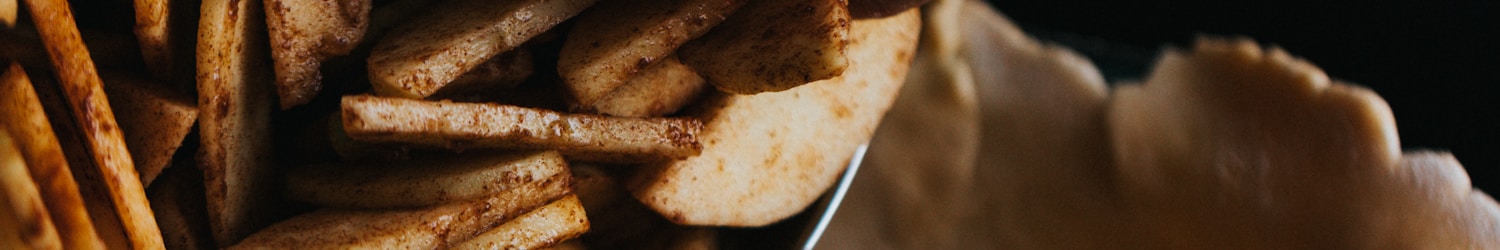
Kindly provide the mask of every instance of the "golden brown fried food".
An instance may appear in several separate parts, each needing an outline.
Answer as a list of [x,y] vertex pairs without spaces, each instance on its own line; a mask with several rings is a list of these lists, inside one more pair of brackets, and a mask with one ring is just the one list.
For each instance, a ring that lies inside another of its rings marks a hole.
[[681,226],[674,224],[633,198],[625,187],[604,171],[606,166],[583,164],[575,164],[570,166],[573,170],[575,191],[589,217],[590,230],[579,239],[589,246],[604,249],[712,249],[703,247],[716,244],[716,234],[713,228]]
[[453,202],[478,199],[537,181],[567,175],[568,166],[561,155],[554,151],[523,151],[460,156],[446,155],[415,159],[386,164],[375,162],[358,163],[352,162],[301,167],[289,171],[286,183],[288,196],[294,199],[332,208],[407,208],[423,207]]
[[[62,148],[63,155],[72,171],[81,197],[98,236],[107,249],[129,249],[131,243],[123,227],[122,222],[112,202],[112,195],[103,179],[101,171],[93,162],[93,158],[87,149],[80,131],[71,129],[56,129],[54,133]],[[53,128],[76,128],[77,126],[70,115],[70,111],[66,105],[67,101],[59,85],[52,78],[45,77],[41,78],[33,78],[38,96]]]
[[[95,66],[99,68],[125,68],[139,66],[141,59],[141,54],[135,53],[136,47],[131,34],[101,30],[81,30],[83,42],[86,45]],[[5,32],[0,32],[0,58],[15,60],[27,68],[39,70],[51,70],[50,58],[45,45],[40,36],[30,23]]]
[[683,46],[678,53],[684,62],[695,69],[721,91],[740,94],[782,91],[816,81],[841,75],[850,62],[846,55],[851,20],[845,0],[764,0],[752,1],[708,34]]
[[64,240],[62,247],[72,249],[98,249],[104,247],[90,219],[73,174],[36,91],[26,74],[18,64],[11,64],[0,78],[0,128],[0,133],[10,133],[17,144],[30,170],[30,174],[37,185],[60,238]]
[[374,47],[368,60],[369,78],[375,92],[382,95],[411,98],[422,98],[433,94],[461,75],[494,56],[515,48],[531,38],[570,18],[593,4],[596,0],[528,0],[497,2],[485,0],[455,0],[440,3],[410,22],[398,27]]
[[754,95],[720,95],[711,97],[693,114],[706,122],[701,139],[705,144],[702,154],[682,160],[645,165],[629,184],[635,197],[672,221],[687,225],[759,226],[778,221],[804,209],[830,186],[847,164],[852,153],[869,139],[879,121],[894,99],[896,91],[900,89],[914,51],[920,24],[918,12],[911,12],[883,19],[858,20],[852,26],[849,57],[852,64],[847,74],[787,91]]
[[674,54],[644,69],[638,74],[591,106],[597,113],[615,116],[632,117],[658,117],[673,113],[698,99],[702,95],[706,85],[703,78],[687,66],[681,63]]
[[545,110],[497,104],[413,100],[409,99],[361,95],[344,97],[342,107],[344,131],[355,140],[375,142],[397,142],[420,146],[456,149],[475,148],[550,149],[558,150],[571,159],[611,162],[648,162],[683,158],[698,154],[703,148],[696,137],[703,124],[691,118],[627,118],[577,114],[568,114]]
[[538,208],[464,242],[454,246],[453,249],[539,249],[548,247],[577,237],[589,230],[590,225],[582,205],[576,195],[569,195],[542,207]]
[[264,0],[267,27],[270,35],[271,53],[275,62],[276,82],[281,108],[286,109],[309,102],[322,88],[320,68],[324,60],[329,57],[349,54],[363,40],[369,20],[372,0],[351,0],[329,1],[307,0]]
[[100,180],[104,185],[133,248],[160,248],[162,244],[159,232],[131,157],[126,147],[123,134],[116,123],[113,112],[89,53],[82,40],[68,3],[62,0],[27,0],[31,15],[47,51],[77,127],[64,129],[74,129],[81,131],[80,136],[100,175]]
[[530,51],[524,48],[518,48],[493,57],[481,64],[459,76],[442,89],[427,99],[468,98],[475,98],[479,96],[490,96],[496,91],[503,91],[521,84],[534,73],[535,69],[533,57]]
[[590,107],[596,102],[633,78],[637,73],[670,54],[683,44],[706,33],[745,3],[745,0],[648,0],[644,1],[607,1],[580,16],[575,26],[569,33],[559,57],[557,69],[577,106]]
[[160,175],[156,183],[150,186],[147,191],[158,223],[161,227],[166,249],[210,249],[215,248],[207,216],[203,183],[202,172],[195,167],[187,166],[181,166],[168,169]]
[[121,127],[125,133],[125,140],[134,159],[143,185],[149,186],[158,175],[166,168],[197,120],[198,112],[196,100],[189,96],[171,89],[165,85],[123,72],[103,72],[101,76],[109,82],[105,87]]
[[16,21],[18,13],[18,4],[16,0],[0,0],[0,24],[7,28],[13,27]]
[[478,200],[458,202],[417,209],[372,210],[366,209],[324,209],[301,215],[278,223],[247,238],[230,249],[297,249],[320,248],[355,249],[424,249],[441,248],[457,244],[489,230],[502,223],[571,193],[569,175],[559,175],[509,189],[492,196]]
[[202,6],[197,49],[197,69],[198,105],[201,109],[199,123],[201,149],[198,154],[200,168],[204,171],[208,213],[215,240],[220,247],[227,246],[271,222],[280,216],[276,208],[281,205],[275,202],[270,118],[275,107],[269,61],[260,0],[205,0]]
[[174,6],[167,0],[134,0],[135,19],[134,32],[140,46],[141,54],[146,63],[146,67],[151,71],[154,76],[163,77],[170,75],[172,59],[172,54],[173,45],[170,32],[173,30],[171,26],[174,16],[170,15]]
[[18,147],[11,138],[5,126],[0,125],[0,248],[11,249],[61,249],[62,245],[56,230],[36,184],[32,179]]

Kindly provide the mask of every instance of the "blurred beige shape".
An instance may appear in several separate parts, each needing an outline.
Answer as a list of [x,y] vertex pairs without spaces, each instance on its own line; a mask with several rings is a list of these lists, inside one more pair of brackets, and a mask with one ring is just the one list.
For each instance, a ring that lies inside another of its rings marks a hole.
[[[1500,207],[1488,196],[1472,188],[1460,165],[1449,153],[1415,152],[1402,157],[1390,109],[1376,94],[1357,86],[1332,81],[1318,68],[1276,48],[1264,49],[1247,39],[1200,39],[1193,49],[1167,51],[1143,84],[1124,84],[1111,95],[1096,69],[1082,58],[1062,49],[1034,42],[992,10],[977,2],[942,1],[927,8],[929,24],[914,75],[872,145],[870,157],[821,245],[833,248],[1091,249],[1230,248],[1274,249],[1415,248],[1458,249],[1500,247]],[[936,106],[965,96],[923,94],[925,89],[961,88],[971,76],[978,99],[980,140],[973,165],[964,165],[971,149],[955,139],[971,133],[949,123],[973,124],[973,117]],[[944,55],[941,49],[959,37],[956,53]],[[956,62],[938,70],[922,70],[934,62]],[[944,112],[955,112],[941,119],[922,118]],[[947,17],[966,22],[942,24]]]

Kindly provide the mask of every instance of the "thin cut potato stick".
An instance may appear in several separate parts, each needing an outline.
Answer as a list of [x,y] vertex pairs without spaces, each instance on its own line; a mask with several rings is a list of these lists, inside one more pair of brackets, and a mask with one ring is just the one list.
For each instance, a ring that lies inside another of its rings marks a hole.
[[455,149],[476,148],[556,149],[575,160],[612,162],[650,162],[682,158],[698,154],[703,149],[696,136],[702,127],[702,123],[690,118],[632,118],[562,113],[546,110],[487,103],[459,103],[361,95],[344,97],[342,107],[343,124],[346,133],[355,140],[378,142],[397,142],[430,147],[443,147]]
[[494,56],[513,49],[594,4],[596,0],[519,0],[515,1],[456,0],[439,3],[405,24],[394,29],[374,47],[368,59],[369,79],[375,92],[382,95],[412,98],[423,98],[433,94],[461,75]]
[[[575,25],[568,34],[558,58],[557,70],[577,106],[588,107],[626,83],[652,64],[672,53],[685,43],[707,33],[748,1],[742,0],[645,0],[641,1],[605,1],[578,17]],[[742,67],[746,70],[754,67]]]
[[547,205],[540,207],[471,239],[454,246],[453,249],[540,249],[578,237],[589,230],[590,225],[583,207],[576,195],[569,195]]
[[19,150],[8,134],[4,126],[0,126],[0,248],[7,249],[61,249],[61,244],[54,226],[40,196],[36,185],[26,169],[27,167]]
[[373,210],[369,209],[337,209],[327,208],[305,214],[280,222],[250,236],[229,249],[434,249],[460,243],[489,230],[504,222],[571,193],[570,174],[560,174],[503,191],[495,195],[476,200],[450,203],[418,209]]
[[483,198],[502,191],[525,185],[536,180],[568,175],[568,168],[562,156],[555,151],[519,151],[456,156],[448,155],[392,162],[343,163],[308,166],[293,168],[286,176],[285,193],[291,198],[327,207],[344,208],[415,208]]
[[45,45],[74,118],[95,164],[102,174],[102,179],[109,191],[117,212],[134,248],[141,249],[162,249],[162,239],[130,155],[124,143],[124,137],[116,122],[89,52],[83,43],[68,3],[64,0],[27,0],[31,16]]
[[653,117],[662,116],[673,113],[690,104],[701,96],[707,84],[704,79],[691,68],[684,64],[674,55],[670,55],[665,58],[642,70],[639,74],[593,104],[593,107],[597,113],[615,116],[632,117]]
[[0,129],[0,133],[9,132],[16,141],[38,187],[44,195],[42,197],[63,241],[63,247],[69,249],[99,249],[104,247],[90,219],[73,174],[36,91],[28,77],[20,65],[13,63],[0,78],[0,119],[0,126],[8,129]]
[[[92,156],[87,149],[80,131],[73,129],[56,129],[54,134],[62,147],[63,154],[72,172],[90,219],[100,239],[104,243],[105,249],[130,249],[130,243],[114,205],[109,189],[102,180],[100,169],[94,165]],[[53,128],[78,128],[71,116],[61,86],[51,77],[32,78],[43,108]]]

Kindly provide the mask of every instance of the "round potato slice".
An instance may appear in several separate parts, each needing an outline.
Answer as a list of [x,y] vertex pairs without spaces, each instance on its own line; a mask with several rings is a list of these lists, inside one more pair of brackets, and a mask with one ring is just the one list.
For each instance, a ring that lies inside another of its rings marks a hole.
[[848,53],[850,66],[842,76],[815,82],[785,91],[750,95],[715,95],[690,113],[704,121],[705,127],[699,138],[705,148],[700,155],[682,160],[646,165],[630,181],[630,188],[638,199],[674,222],[687,225],[760,226],[779,221],[804,209],[834,182],[857,147],[867,142],[883,115],[891,105],[908,69],[919,33],[920,19],[916,10],[883,19],[857,20],[851,26]]

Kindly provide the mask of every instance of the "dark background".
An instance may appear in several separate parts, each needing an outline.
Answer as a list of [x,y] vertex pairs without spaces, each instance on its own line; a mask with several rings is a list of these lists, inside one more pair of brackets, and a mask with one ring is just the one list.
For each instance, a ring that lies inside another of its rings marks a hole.
[[1500,31],[1500,3],[1493,1],[1328,2],[1310,1],[1286,3],[1273,2],[1229,3],[1210,1],[1182,2],[1166,1],[990,1],[993,5],[1028,32],[1041,38],[1072,47],[1095,61],[1112,80],[1138,78],[1160,47],[1170,45],[1181,47],[1199,34],[1248,36],[1263,44],[1278,46],[1321,67],[1333,78],[1366,86],[1383,96],[1394,112],[1402,146],[1405,150],[1432,149],[1451,151],[1465,166],[1475,186],[1493,195],[1500,192],[1500,121],[1500,100],[1496,86],[1500,83]]

